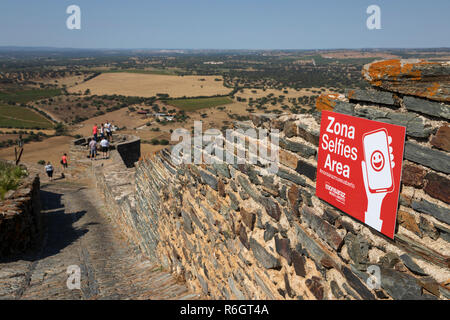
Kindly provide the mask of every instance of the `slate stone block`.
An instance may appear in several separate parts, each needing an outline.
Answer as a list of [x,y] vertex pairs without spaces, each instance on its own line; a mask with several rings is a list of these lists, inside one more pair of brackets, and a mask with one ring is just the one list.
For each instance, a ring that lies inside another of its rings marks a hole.
[[199,170],[200,176],[201,176],[203,181],[207,184],[213,189],[217,191],[218,189],[218,181],[216,177],[202,170]]
[[291,253],[291,258],[294,268],[296,275],[303,277],[305,277],[306,276],[305,263],[306,262],[304,257],[297,251],[296,250],[292,250]]
[[352,102],[353,101],[372,102],[372,103],[388,105],[394,105],[395,102],[393,98],[393,93],[389,92],[374,90],[365,90],[358,89],[354,90],[346,90],[346,95],[348,99]]
[[361,297],[366,300],[375,300],[375,296],[373,294],[350,269],[345,266],[343,266],[341,270],[343,275],[345,277],[349,284]]
[[388,292],[390,296],[397,300],[418,300],[422,299],[421,289],[416,278],[408,274],[396,271],[392,269],[381,268],[381,287]]
[[447,203],[450,203],[450,181],[447,177],[439,175],[433,172],[429,172],[425,177],[427,183],[424,189],[426,193],[435,198]]
[[426,200],[421,199],[423,200],[418,201],[414,200],[412,202],[412,208],[415,210],[420,212],[429,214],[433,216],[437,219],[447,224],[450,224],[450,210],[432,203]]
[[275,240],[275,247],[278,254],[286,259],[288,264],[291,265],[291,255],[290,240],[286,238],[280,238],[276,237]]
[[421,164],[425,166],[441,172],[449,174],[450,172],[450,156],[444,152],[436,150],[431,149],[413,142],[407,141],[405,144],[405,153],[404,155],[406,159],[416,163]]
[[317,180],[316,179],[316,175],[317,169],[314,165],[300,159],[297,163],[296,172],[300,173],[299,174],[307,176],[307,177],[313,181]]
[[281,267],[280,261],[272,255],[262,246],[253,238],[251,238],[250,241],[250,247],[256,260],[265,268],[268,269],[280,269]]
[[311,147],[306,144],[298,142],[288,139],[280,137],[279,142],[280,147],[284,149],[286,149],[292,152],[297,153],[305,158],[308,158],[312,156],[315,156],[316,152],[317,152],[315,148]]
[[432,116],[437,117],[441,117],[446,119],[450,119],[450,106],[448,105],[430,101],[410,96],[405,96],[403,99],[404,104],[407,109],[413,111],[418,112]]

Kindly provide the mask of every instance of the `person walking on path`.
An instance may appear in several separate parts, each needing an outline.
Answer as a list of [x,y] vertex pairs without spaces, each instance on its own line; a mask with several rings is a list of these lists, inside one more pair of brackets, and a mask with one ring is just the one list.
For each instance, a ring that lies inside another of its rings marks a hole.
[[105,137],[101,140],[100,145],[102,149],[103,157],[103,159],[106,159],[108,156],[109,146],[109,142]]
[[50,180],[51,182],[52,180],[54,169],[50,162],[47,162],[47,165],[45,167],[46,172]]
[[68,166],[68,162],[67,155],[68,154],[64,153],[61,159],[61,163],[63,168],[63,172]]
[[95,139],[92,139],[89,143],[89,147],[90,151],[89,156],[91,159],[91,160],[95,158],[96,154],[97,143]]
[[98,132],[98,129],[97,124],[94,124],[93,129],[93,136],[95,141],[97,141],[98,137],[97,139]]

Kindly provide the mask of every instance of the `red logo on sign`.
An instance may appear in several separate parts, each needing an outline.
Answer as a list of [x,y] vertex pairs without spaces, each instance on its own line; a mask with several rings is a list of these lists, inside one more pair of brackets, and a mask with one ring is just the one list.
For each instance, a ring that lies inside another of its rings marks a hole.
[[400,186],[401,167],[406,129],[405,127],[378,122],[327,111],[322,111],[316,190],[317,196],[382,233],[393,239]]
[[379,151],[378,150],[373,153],[372,152],[371,160],[371,164],[374,169],[374,170],[378,172],[382,170],[384,166],[384,158],[383,154]]

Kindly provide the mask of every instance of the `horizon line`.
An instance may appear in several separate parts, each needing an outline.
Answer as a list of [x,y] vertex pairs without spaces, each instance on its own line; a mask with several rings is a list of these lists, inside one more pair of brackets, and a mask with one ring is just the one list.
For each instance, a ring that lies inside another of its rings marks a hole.
[[101,47],[97,48],[81,47],[80,48],[74,47],[43,46],[30,46],[8,45],[0,45],[0,49],[43,49],[66,50],[97,50],[101,51],[108,50],[127,51],[134,50],[145,50],[149,51],[166,50],[174,51],[185,50],[193,51],[194,50],[198,50],[225,51],[229,50],[234,51],[307,51],[330,50],[415,50],[426,50],[441,49],[450,50],[450,47],[446,46],[436,47],[361,47],[321,48],[276,48],[264,49],[260,48],[256,49],[246,48],[107,48]]

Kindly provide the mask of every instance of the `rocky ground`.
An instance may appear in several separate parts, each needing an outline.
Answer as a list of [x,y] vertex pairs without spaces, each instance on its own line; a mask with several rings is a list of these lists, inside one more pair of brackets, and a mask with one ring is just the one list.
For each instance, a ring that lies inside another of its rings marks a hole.
[[[195,299],[199,297],[189,292],[187,287],[157,265],[152,263],[136,253],[138,251],[129,247],[109,220],[100,198],[95,195],[95,191],[86,186],[61,180],[50,184],[43,185],[41,192],[43,207],[47,228],[43,243],[39,250],[0,262],[0,299],[160,299]],[[78,266],[81,272],[81,289],[68,289],[67,282],[69,276],[68,267],[73,265]]]

